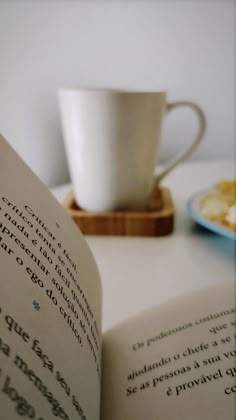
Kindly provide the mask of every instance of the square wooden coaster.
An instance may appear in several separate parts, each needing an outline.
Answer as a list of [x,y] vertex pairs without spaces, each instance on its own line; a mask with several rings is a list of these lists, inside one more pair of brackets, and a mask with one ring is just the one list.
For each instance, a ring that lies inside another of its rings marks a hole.
[[100,213],[84,211],[76,204],[73,193],[71,191],[66,198],[63,204],[66,210],[78,226],[83,234],[88,235],[133,236],[144,236],[148,237],[153,236],[164,236],[173,232],[174,224],[174,207],[172,197],[169,189],[162,187],[153,190],[148,207],[146,211],[125,211],[103,212]]

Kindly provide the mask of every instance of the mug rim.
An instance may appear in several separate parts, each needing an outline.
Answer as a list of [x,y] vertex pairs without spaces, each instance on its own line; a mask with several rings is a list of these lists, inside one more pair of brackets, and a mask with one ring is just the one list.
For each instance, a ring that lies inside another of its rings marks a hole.
[[76,93],[80,92],[85,93],[94,93],[113,94],[163,94],[161,95],[167,94],[167,90],[138,89],[134,88],[110,87],[101,87],[85,86],[79,87],[68,86],[66,87],[62,87],[58,88],[58,92],[61,93]]

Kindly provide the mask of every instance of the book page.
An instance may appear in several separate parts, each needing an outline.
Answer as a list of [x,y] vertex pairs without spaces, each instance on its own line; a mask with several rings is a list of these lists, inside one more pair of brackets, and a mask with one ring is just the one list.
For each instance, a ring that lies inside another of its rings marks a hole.
[[101,290],[100,281],[96,265],[84,239],[74,223],[46,189],[0,136],[0,414],[2,420],[25,418],[43,420],[56,418],[65,419],[84,419],[98,420],[100,408],[101,348]]
[[107,333],[103,341],[102,374],[102,397],[101,420],[109,420],[141,420],[145,419],[152,420],[162,419],[169,420],[194,420],[205,419],[212,420],[235,420],[236,371],[235,364],[235,287],[225,281],[224,285],[197,292],[192,295],[165,304],[121,325]]

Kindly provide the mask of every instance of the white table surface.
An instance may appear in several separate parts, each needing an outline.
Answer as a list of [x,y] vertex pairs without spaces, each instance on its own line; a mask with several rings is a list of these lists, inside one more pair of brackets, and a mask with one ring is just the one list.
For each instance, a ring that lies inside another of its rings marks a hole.
[[[144,309],[169,299],[212,284],[229,280],[235,281],[235,241],[224,238],[197,226],[190,218],[187,212],[186,204],[189,197],[199,191],[211,186],[220,179],[230,179],[235,178],[235,161],[226,161],[199,162],[187,163],[180,166],[164,180],[163,185],[168,186],[171,190],[174,199],[176,214],[174,234],[160,238],[145,238],[90,236],[85,237],[95,257],[101,276],[103,288],[103,331]],[[72,185],[65,185],[52,189],[53,194],[61,203],[70,189]]]

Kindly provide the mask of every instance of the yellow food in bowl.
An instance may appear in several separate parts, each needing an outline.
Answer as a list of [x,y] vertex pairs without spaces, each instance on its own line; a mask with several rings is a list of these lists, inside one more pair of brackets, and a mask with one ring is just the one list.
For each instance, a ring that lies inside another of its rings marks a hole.
[[224,226],[227,227],[236,232],[236,180],[222,180],[216,184],[212,190],[200,201],[200,207],[201,215],[210,221],[219,223]]

